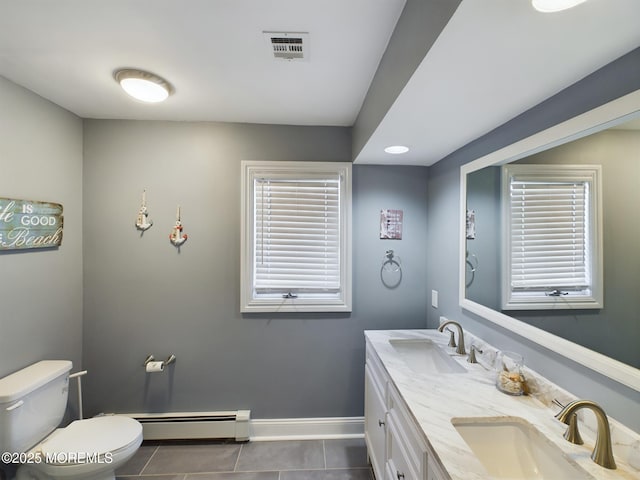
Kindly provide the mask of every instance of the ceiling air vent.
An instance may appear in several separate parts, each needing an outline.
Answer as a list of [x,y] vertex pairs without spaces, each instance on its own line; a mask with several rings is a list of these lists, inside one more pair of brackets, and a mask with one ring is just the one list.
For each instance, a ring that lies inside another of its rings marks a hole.
[[308,50],[309,34],[297,32],[269,32],[265,31],[263,33],[268,44],[272,55],[275,59],[288,60],[308,60]]

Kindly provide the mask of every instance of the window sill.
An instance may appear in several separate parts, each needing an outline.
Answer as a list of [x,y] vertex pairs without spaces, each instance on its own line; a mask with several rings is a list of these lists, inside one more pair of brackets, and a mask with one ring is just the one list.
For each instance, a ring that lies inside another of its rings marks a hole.
[[593,297],[581,297],[577,298],[557,297],[551,297],[547,296],[541,297],[533,297],[529,296],[521,299],[513,298],[502,302],[502,310],[567,310],[590,309],[602,309],[604,306],[602,301]]
[[309,303],[299,299],[288,299],[275,302],[267,302],[261,301],[251,302],[247,304],[243,304],[240,309],[241,313],[262,313],[293,312],[326,313],[333,312],[351,312],[352,308],[350,304],[346,304],[342,302],[336,303],[330,303],[318,304],[317,302]]

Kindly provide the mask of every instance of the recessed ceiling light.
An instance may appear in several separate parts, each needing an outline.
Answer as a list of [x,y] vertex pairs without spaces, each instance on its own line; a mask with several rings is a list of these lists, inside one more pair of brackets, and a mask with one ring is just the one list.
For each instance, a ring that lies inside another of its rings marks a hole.
[[556,12],[571,8],[577,5],[586,1],[587,0],[532,0],[532,4],[535,9],[541,12],[547,13]]
[[124,91],[132,97],[143,102],[154,103],[164,101],[174,90],[171,84],[164,79],[152,73],[136,69],[119,69],[114,74],[115,80],[120,84]]
[[409,151],[409,148],[405,146],[401,145],[395,145],[393,146],[389,146],[384,149],[385,152],[391,154],[401,154],[405,153]]

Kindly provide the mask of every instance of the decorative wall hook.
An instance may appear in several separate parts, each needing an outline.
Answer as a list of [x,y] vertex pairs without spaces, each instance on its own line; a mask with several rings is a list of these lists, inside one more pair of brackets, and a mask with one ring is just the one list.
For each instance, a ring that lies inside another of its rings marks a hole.
[[177,219],[173,228],[169,236],[171,243],[175,246],[179,247],[188,239],[188,235],[182,233],[183,227],[181,221],[181,210],[179,205],[177,211]]
[[153,221],[148,218],[148,212],[146,204],[146,188],[142,194],[142,201],[141,206],[138,213],[136,222],[136,226],[138,230],[145,231],[149,229],[153,225]]

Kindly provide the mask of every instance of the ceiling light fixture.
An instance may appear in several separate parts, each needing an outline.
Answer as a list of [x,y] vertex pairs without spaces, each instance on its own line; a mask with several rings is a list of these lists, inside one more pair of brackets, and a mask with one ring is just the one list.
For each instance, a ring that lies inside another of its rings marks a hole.
[[405,146],[401,145],[396,145],[392,146],[389,146],[384,149],[385,152],[391,154],[403,154],[409,151],[409,148]]
[[174,90],[171,84],[164,79],[152,73],[136,69],[131,69],[127,68],[118,70],[114,72],[114,78],[128,95],[138,100],[149,103],[156,103],[164,101]]
[[532,6],[537,10],[541,12],[548,13],[556,12],[571,8],[586,1],[587,0],[532,0]]

